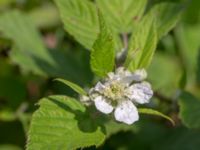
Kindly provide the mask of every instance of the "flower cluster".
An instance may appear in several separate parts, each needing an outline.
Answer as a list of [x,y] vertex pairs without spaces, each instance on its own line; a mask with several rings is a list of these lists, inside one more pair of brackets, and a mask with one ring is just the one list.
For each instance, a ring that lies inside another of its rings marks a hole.
[[153,92],[149,83],[143,80],[147,77],[147,73],[144,69],[138,70],[132,73],[130,71],[126,70],[122,67],[120,67],[114,72],[112,72],[108,73],[107,78],[103,81],[105,82],[99,82],[96,84],[94,88],[90,89],[89,93],[89,97],[84,97],[83,96],[82,101],[87,102],[89,100],[94,103],[97,109],[101,112],[107,114],[111,113],[114,109],[114,115],[116,120],[127,124],[131,124],[138,120],[139,118],[138,112],[136,107],[135,104],[141,104],[148,103],[153,94]]

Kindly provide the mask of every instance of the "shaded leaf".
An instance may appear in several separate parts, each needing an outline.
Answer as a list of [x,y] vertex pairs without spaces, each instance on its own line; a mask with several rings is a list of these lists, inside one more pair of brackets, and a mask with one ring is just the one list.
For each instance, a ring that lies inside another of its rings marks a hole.
[[155,5],[151,8],[147,15],[149,15],[149,17],[153,16],[155,18],[158,34],[158,39],[159,39],[163,36],[167,34],[176,24],[179,20],[183,11],[182,12],[183,8],[181,4],[180,6],[180,3],[164,2],[163,2]]
[[199,50],[197,60],[197,65],[196,78],[197,84],[200,85],[200,48]]
[[[34,25],[29,18],[17,11],[12,11],[14,12],[9,12],[0,17],[0,31],[2,31],[5,36],[13,40],[15,44],[15,48],[13,50],[10,55],[13,60],[19,64],[27,71],[32,71],[40,75],[45,75],[45,73],[37,64],[34,60],[29,58],[35,57],[35,59],[42,60],[48,64],[52,65],[56,65],[54,61],[49,54],[42,41],[39,34],[36,29]],[[24,62],[19,62],[22,60]]]
[[[37,75],[54,77],[57,76],[81,83],[87,83],[88,79],[88,71],[90,71],[90,68],[84,66],[86,63],[89,64],[89,58],[85,56],[86,52],[84,52],[84,55],[80,55],[78,60],[74,59],[75,55],[72,56],[68,54],[68,58],[62,51],[54,50],[50,50],[46,49],[42,39],[33,22],[30,17],[18,11],[13,11],[3,14],[0,18],[0,30],[3,34],[3,35],[12,40],[13,46],[11,51],[9,55],[11,59],[14,63],[19,65],[23,72],[27,73],[28,72],[32,72]],[[80,62],[80,59],[84,59],[84,62]],[[80,81],[80,76],[84,79]]]
[[200,117],[200,100],[196,98],[196,97],[191,94],[187,92],[183,92],[181,95],[179,102],[180,110],[180,111],[179,115],[182,121],[187,127],[192,128],[200,128],[200,120],[199,115]]

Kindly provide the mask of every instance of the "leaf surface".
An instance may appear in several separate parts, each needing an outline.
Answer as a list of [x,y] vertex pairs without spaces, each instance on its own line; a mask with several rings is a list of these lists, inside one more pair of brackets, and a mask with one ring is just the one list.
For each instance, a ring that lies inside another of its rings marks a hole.
[[93,120],[93,123],[88,123],[88,116],[85,112],[85,108],[75,99],[63,96],[51,96],[43,99],[39,102],[40,107],[33,115],[29,132],[27,147],[27,150],[32,150],[47,149],[52,150],[59,149],[68,150],[86,147],[94,145],[99,146],[104,140],[104,134],[100,126],[98,126]]

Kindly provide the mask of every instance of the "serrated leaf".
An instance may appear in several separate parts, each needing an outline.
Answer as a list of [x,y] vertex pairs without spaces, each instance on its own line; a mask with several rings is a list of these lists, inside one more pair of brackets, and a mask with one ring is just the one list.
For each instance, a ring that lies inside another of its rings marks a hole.
[[157,40],[157,35],[154,20],[153,18],[149,18],[148,16],[145,16],[141,22],[139,23],[132,36],[130,40],[130,44],[126,60],[125,65],[130,69],[128,70],[134,71],[135,69],[142,68],[147,68],[151,62],[154,52],[156,48]]
[[82,95],[87,95],[87,91],[86,93],[85,90],[80,87],[80,86],[69,81],[62,79],[58,78],[56,79],[55,80],[55,81],[59,81],[59,82],[63,83],[71,88],[78,93]]
[[99,32],[99,34],[96,41],[95,42],[92,49],[91,54],[90,62],[92,70],[95,74],[101,77],[105,76],[107,73],[112,71],[114,67],[115,63],[115,48],[112,34],[105,22],[105,21],[101,13],[99,11],[100,34]]
[[99,31],[98,21],[96,8],[95,7],[92,2],[85,0],[54,0],[57,5],[58,6],[62,21],[63,21],[66,31],[70,33],[76,40],[84,46],[89,49],[91,49],[93,44],[96,39],[97,35]]
[[166,119],[172,123],[172,125],[175,125],[175,123],[171,118],[166,115],[165,115],[162,113],[156,110],[145,108],[139,108],[138,111],[139,113],[144,114],[153,115],[162,117]]
[[[27,150],[35,150],[46,149],[53,150],[57,149],[68,150],[92,146],[92,145],[99,146],[104,140],[105,135],[102,131],[101,127],[94,123],[87,127],[88,121],[88,117],[85,113],[85,108],[75,99],[63,96],[51,96],[43,99],[39,102],[40,107],[33,115],[30,127],[28,138],[27,146]],[[88,128],[91,127],[93,128]]]
[[148,0],[97,0],[98,7],[99,7],[105,17],[106,21],[110,24],[112,29],[118,33],[126,32],[125,33],[131,32],[134,26],[140,19],[144,12],[147,1]]
[[192,128],[200,128],[200,117],[199,119],[200,113],[200,100],[196,98],[196,97],[191,94],[187,92],[183,92],[180,97],[179,104],[180,108],[180,112],[179,115],[182,121],[187,127]]
[[179,20],[181,16],[182,12],[182,6],[178,3],[166,2],[162,2],[155,5],[154,5],[148,13],[149,17],[154,16],[152,17],[156,18],[156,23],[158,34],[158,39],[159,39],[163,36],[167,34],[176,24]]

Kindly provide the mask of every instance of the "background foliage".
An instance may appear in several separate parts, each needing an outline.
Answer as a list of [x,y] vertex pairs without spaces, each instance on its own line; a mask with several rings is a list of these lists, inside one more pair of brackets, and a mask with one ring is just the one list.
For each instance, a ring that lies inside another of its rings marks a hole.
[[[99,0],[95,1],[102,13],[103,19],[99,20],[94,2],[89,0],[0,0],[0,7],[0,150],[23,150],[28,142],[27,149],[69,149],[85,147],[84,149],[107,149],[130,150],[135,149],[144,150],[148,149],[157,150],[198,150],[200,146],[200,57],[200,19],[199,0],[139,0]],[[148,79],[152,84],[155,92],[152,101],[147,106],[170,116],[176,122],[175,127],[162,118],[142,115],[140,121],[131,126],[117,123],[100,114],[95,114],[93,108],[85,109],[78,101],[70,97],[80,98],[73,90],[57,82],[53,82],[54,78],[59,77],[76,83],[85,89],[94,85],[98,78],[91,71],[102,77],[114,67],[114,54],[118,54],[123,47],[128,48],[128,57],[124,60],[127,67],[131,70],[140,67],[148,67]],[[104,54],[110,53],[108,58],[98,52],[103,49]],[[105,65],[98,64],[104,58]],[[90,58],[90,53],[95,59],[98,55],[99,60]],[[141,51],[137,53],[137,47],[140,47]],[[107,42],[105,46],[101,44]],[[30,120],[32,120],[30,129]]]

